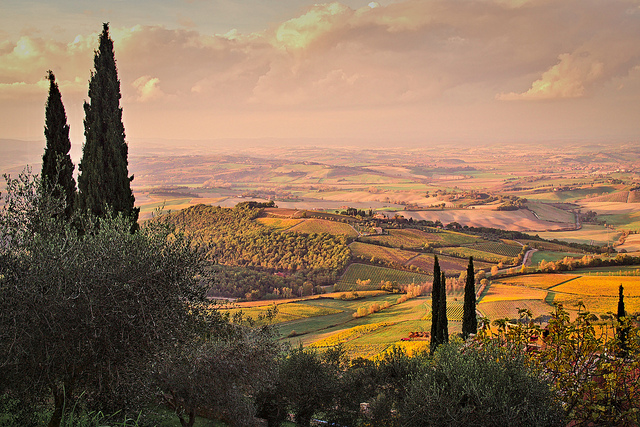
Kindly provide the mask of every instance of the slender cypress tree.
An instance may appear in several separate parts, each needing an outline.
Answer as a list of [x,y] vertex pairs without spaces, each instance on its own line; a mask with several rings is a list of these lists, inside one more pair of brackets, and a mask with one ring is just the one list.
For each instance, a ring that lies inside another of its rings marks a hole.
[[446,292],[446,281],[445,272],[441,272],[440,289],[440,302],[438,307],[439,311],[438,330],[439,328],[438,335],[439,336],[438,340],[440,344],[446,343],[449,341],[448,324],[447,316],[446,311],[447,311]]
[[469,256],[469,261],[465,286],[465,290],[463,312],[462,335],[465,340],[470,334],[477,334],[476,302],[475,279],[474,273],[473,258]]
[[59,89],[52,71],[48,69],[47,76],[49,83],[49,92],[46,104],[44,133],[46,140],[46,145],[43,157],[41,176],[44,190],[50,192],[55,197],[64,201],[66,219],[70,218],[74,208],[74,202],[76,194],[76,183],[73,177],[74,166],[69,154],[71,146],[69,135],[69,127],[65,110]]
[[86,142],[83,147],[83,156],[79,166],[80,174],[78,179],[79,193],[79,210],[84,211],[89,210],[99,217],[103,217],[110,208],[114,214],[121,213],[134,221],[134,228],[140,209],[133,206],[135,200],[130,186],[133,176],[128,177],[128,147],[126,143],[120,103],[121,94],[113,48],[113,42],[109,34],[109,25],[105,22],[99,41],[99,49],[95,51],[94,62],[95,71],[92,72],[88,92],[90,103],[84,102],[85,117],[84,121]]
[[[617,327],[618,336],[620,341],[620,356],[625,357],[627,354],[627,340],[628,328],[624,326]],[[617,314],[617,318],[618,322],[623,322],[626,315],[624,302],[623,287],[621,284],[619,287],[619,297]]]
[[438,339],[439,327],[438,329],[440,294],[440,282],[441,276],[438,258],[434,255],[434,267],[432,291],[432,314],[431,318],[432,322],[431,329],[430,347],[432,354],[439,344]]

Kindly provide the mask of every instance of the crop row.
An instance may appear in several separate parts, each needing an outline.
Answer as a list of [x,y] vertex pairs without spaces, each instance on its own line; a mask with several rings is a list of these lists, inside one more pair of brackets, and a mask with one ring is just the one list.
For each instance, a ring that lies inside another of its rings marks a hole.
[[[356,263],[349,265],[347,270],[336,284],[334,289],[341,292],[346,291],[359,290],[374,290],[379,289],[382,281],[386,281],[395,282],[399,284],[414,284],[428,283],[432,281],[431,276],[399,270]],[[358,286],[357,280],[364,281],[370,280],[371,282],[365,286]]]
[[505,318],[512,319],[518,318],[518,309],[530,309],[534,317],[549,314],[554,308],[541,300],[502,300],[500,301],[482,302],[478,305],[478,309],[483,315],[491,320],[493,320]]
[[498,242],[485,241],[485,242],[478,243],[471,245],[467,245],[466,247],[477,250],[491,253],[499,255],[505,257],[517,257],[523,248],[520,246],[509,245],[504,243]]
[[[447,302],[447,319],[450,321],[461,321],[463,317],[463,304],[460,302],[453,301],[455,302]],[[424,320],[431,321],[432,317],[432,311],[430,311],[421,319]]]

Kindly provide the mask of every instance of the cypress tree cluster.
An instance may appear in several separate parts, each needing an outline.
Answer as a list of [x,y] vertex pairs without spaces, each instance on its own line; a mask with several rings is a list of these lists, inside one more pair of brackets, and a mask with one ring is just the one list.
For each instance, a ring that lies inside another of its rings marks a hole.
[[65,215],[68,220],[71,216],[74,208],[74,202],[76,194],[76,183],[73,177],[74,166],[69,154],[71,146],[69,135],[69,127],[65,110],[58,85],[55,80],[54,73],[50,69],[46,74],[49,81],[49,92],[45,110],[45,125],[44,132],[46,140],[46,145],[43,157],[41,177],[44,190],[50,192],[52,196],[64,202],[65,208]]
[[469,257],[469,261],[465,286],[465,290],[463,312],[462,335],[465,340],[470,334],[477,334],[477,328],[476,305],[475,281],[473,261],[473,257]]
[[448,321],[446,315],[446,280],[445,273],[441,272],[437,256],[434,256],[434,267],[432,293],[432,314],[431,337],[430,347],[432,354],[439,345],[448,342]]
[[79,209],[84,212],[88,210],[99,217],[104,217],[110,208],[114,214],[121,213],[136,223],[140,209],[134,207],[134,198],[130,184],[134,176],[128,177],[128,147],[125,141],[125,133],[122,121],[122,109],[120,105],[121,94],[113,48],[113,42],[109,34],[109,25],[105,22],[99,41],[99,49],[95,52],[94,63],[95,70],[91,76],[88,93],[91,103],[84,102],[85,118],[84,122],[86,139],[83,149],[83,156],[79,166],[80,174],[78,179],[79,195]]

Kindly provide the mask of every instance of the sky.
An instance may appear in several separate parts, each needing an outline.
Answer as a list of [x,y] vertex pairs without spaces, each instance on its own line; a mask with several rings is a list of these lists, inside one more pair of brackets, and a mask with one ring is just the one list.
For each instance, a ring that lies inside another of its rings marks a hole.
[[576,141],[638,142],[640,131],[640,0],[345,0],[329,3],[315,3],[311,0],[148,0],[74,1],[4,0],[0,5],[0,139],[42,140],[47,89],[46,70],[52,69],[59,84],[71,128],[72,144],[83,144],[83,108],[102,22],[109,22],[121,84],[124,125],[129,143],[139,140],[311,140],[397,146],[456,142],[481,143]]

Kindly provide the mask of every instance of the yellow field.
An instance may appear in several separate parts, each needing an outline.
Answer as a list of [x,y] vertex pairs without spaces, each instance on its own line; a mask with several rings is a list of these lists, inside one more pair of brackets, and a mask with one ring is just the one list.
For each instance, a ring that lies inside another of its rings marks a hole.
[[599,297],[603,296],[618,297],[618,289],[621,284],[624,288],[624,293],[625,297],[640,297],[640,277],[630,276],[581,276],[576,279],[560,285],[554,288],[552,291],[566,293],[595,296]]
[[533,275],[516,276],[497,280],[496,283],[515,286],[523,286],[541,289],[548,289],[559,284],[578,277],[577,275],[561,274],[531,274]]
[[387,347],[387,349],[381,353],[376,356],[375,359],[383,359],[386,354],[391,352],[395,346],[405,351],[405,353],[411,356],[423,352],[428,352],[430,348],[430,343],[428,339],[424,340],[398,341],[391,346]]
[[547,292],[539,289],[499,284],[490,284],[487,288],[479,302],[505,301],[514,300],[544,300],[546,296]]
[[518,309],[530,309],[534,317],[534,318],[543,315],[549,315],[555,308],[541,300],[501,300],[499,301],[492,301],[488,302],[482,301],[477,307],[482,314],[492,320],[503,318],[507,318],[511,319],[518,318]]
[[[279,323],[299,319],[326,315],[340,313],[342,310],[325,307],[321,307],[298,303],[285,303],[276,305],[278,311],[273,323]],[[230,312],[232,316],[238,311],[242,311],[244,315],[255,319],[260,315],[264,315],[268,309],[272,308],[273,304],[265,305],[250,307],[243,307],[226,310],[221,310]]]
[[395,323],[389,322],[379,322],[381,323],[368,324],[355,327],[335,333],[311,344],[310,347],[329,347],[344,343],[379,329],[393,325]]
[[[567,309],[576,310],[579,302],[582,302],[585,306],[585,310],[595,313],[602,314],[610,312],[613,313],[617,313],[618,297],[609,297],[582,295],[570,294],[559,294],[555,294],[554,303],[562,303]],[[640,298],[624,298],[625,309],[628,314],[640,312]]]

